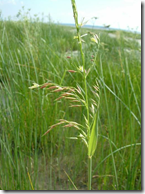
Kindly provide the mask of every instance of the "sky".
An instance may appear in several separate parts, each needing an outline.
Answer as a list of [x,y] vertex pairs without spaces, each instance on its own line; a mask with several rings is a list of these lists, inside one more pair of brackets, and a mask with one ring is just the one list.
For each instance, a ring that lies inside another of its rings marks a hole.
[[[97,17],[99,19],[92,19],[86,24],[99,26],[108,25],[113,28],[126,29],[126,30],[131,29],[141,32],[141,0],[76,0],[76,4],[78,12],[79,18],[79,23],[81,23],[82,19],[85,18],[85,21],[93,17]],[[53,22],[58,23],[69,23],[74,24],[73,12],[72,11],[71,0],[0,0],[0,10],[2,13],[2,18],[8,18],[8,16],[11,16],[11,19],[15,19],[18,12],[21,10],[23,5],[26,13],[28,9],[31,9],[30,14],[32,16],[37,13],[41,19],[43,13],[45,17],[45,22],[48,19],[49,14]]]

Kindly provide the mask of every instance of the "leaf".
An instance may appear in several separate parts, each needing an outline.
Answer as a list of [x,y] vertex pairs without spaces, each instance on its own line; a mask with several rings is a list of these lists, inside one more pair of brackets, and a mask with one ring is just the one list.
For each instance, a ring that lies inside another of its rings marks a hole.
[[95,151],[97,146],[98,132],[98,124],[97,120],[98,116],[98,113],[96,113],[95,116],[92,128],[91,133],[89,140],[88,153],[89,158],[91,158],[93,155]]
[[78,190],[74,183],[67,173],[66,173],[65,169],[64,171],[65,173],[72,184],[74,186],[75,190]]

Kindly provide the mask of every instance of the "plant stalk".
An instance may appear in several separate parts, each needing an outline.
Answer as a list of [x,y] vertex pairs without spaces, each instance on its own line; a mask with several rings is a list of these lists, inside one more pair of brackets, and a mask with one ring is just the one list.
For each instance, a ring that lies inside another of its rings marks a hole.
[[[76,6],[75,0],[71,0],[72,6],[74,17],[77,33],[78,38],[78,42],[80,46],[80,51],[82,63],[83,71],[83,78],[84,82],[85,96],[86,105],[87,117],[88,126],[87,131],[88,141],[89,143],[90,135],[90,129],[89,114],[90,114],[89,111],[88,95],[87,86],[86,74],[85,69],[85,61],[84,54],[82,48],[82,44],[80,32],[80,27],[78,23],[78,14]],[[92,174],[92,157],[90,158],[89,156],[88,161],[88,190],[91,190],[91,186]]]
[[92,156],[91,159],[89,156],[88,158],[88,190],[91,190],[92,174]]

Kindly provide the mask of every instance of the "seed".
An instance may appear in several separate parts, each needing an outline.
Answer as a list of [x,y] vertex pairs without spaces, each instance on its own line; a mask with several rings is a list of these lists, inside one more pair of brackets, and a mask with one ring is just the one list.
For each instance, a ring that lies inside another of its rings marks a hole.
[[68,124],[64,126],[62,127],[73,127],[75,125],[71,124]]
[[69,107],[81,107],[83,105],[72,105]]
[[55,100],[59,100],[65,97],[61,96]]
[[41,89],[47,87],[48,85],[52,85],[52,83],[45,83],[44,85],[40,87]]
[[63,90],[63,88],[60,88],[53,91],[54,92],[58,92]]
[[75,73],[77,71],[72,70],[68,70],[68,72]]
[[54,89],[59,87],[57,86],[52,86],[47,89]]

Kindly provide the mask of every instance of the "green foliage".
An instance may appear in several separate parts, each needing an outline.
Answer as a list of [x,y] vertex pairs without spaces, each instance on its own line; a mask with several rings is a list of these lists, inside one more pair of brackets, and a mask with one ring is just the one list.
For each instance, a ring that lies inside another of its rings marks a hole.
[[[38,21],[32,22],[32,20],[21,19],[17,22],[0,20],[0,97],[1,95],[0,107],[0,188],[4,190],[32,190],[30,180],[35,190],[70,190],[74,188],[71,182],[68,182],[68,178],[62,169],[68,174],[74,184],[79,190],[83,190],[87,188],[86,169],[86,159],[87,152],[84,145],[81,145],[79,141],[69,140],[68,137],[74,137],[79,134],[76,129],[59,126],[42,138],[42,136],[49,128],[61,118],[65,120],[74,120],[85,125],[84,115],[85,111],[84,107],[70,108],[70,101],[58,100],[55,104],[55,99],[59,97],[58,93],[53,94],[46,89],[37,89],[31,90],[27,89],[34,83],[42,84],[51,81],[55,82],[60,86],[70,85],[75,88],[77,84],[82,88],[83,84],[81,74],[67,71],[82,66],[80,58],[79,46],[73,38],[76,34],[74,28],[56,25],[51,22],[45,23]],[[141,47],[136,40],[140,38],[138,34],[119,31],[115,32],[95,30],[93,28],[91,31],[99,35],[101,44],[99,50],[95,50],[88,37],[84,37],[86,44],[83,44],[87,71],[94,62],[91,72],[87,77],[88,95],[89,104],[93,103],[90,99],[94,99],[93,86],[97,76],[100,87],[100,104],[98,125],[99,131],[98,137],[97,152],[94,152],[92,190],[141,190],[141,158],[140,145],[136,144],[141,142],[141,98]],[[87,33],[89,29],[82,29],[81,34]],[[109,33],[113,33],[117,38],[110,37]],[[97,51],[97,59],[92,57]],[[116,188],[116,182],[118,179],[118,188]],[[31,178],[29,179],[28,172]]]

